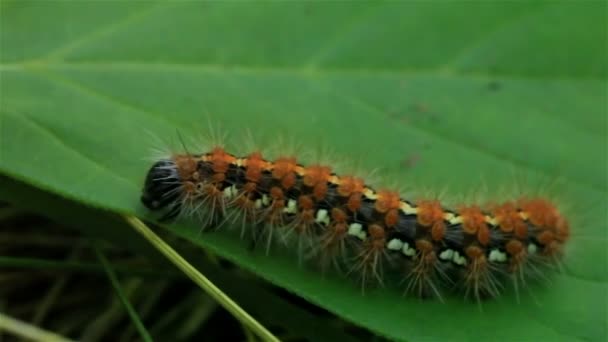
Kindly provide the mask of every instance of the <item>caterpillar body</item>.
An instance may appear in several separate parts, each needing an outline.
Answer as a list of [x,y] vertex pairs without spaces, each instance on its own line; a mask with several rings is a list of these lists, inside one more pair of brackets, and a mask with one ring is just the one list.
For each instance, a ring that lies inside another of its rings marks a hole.
[[543,278],[543,268],[557,266],[569,235],[569,223],[549,200],[524,197],[482,208],[476,204],[448,208],[435,199],[407,200],[396,191],[374,188],[359,177],[337,174],[326,164],[302,165],[291,155],[268,160],[257,150],[243,157],[228,153],[223,147],[216,147],[208,152],[199,154],[176,153],[156,161],[147,174],[141,200],[149,210],[164,212],[161,220],[170,220],[180,216],[192,216],[199,219],[204,228],[226,226],[241,226],[241,235],[248,235],[256,242],[263,242],[267,250],[276,242],[296,247],[301,254],[319,260],[324,269],[328,266],[350,274],[357,274],[363,284],[384,283],[387,271],[404,281],[405,292],[422,297],[442,297],[442,292],[455,289],[476,300],[500,295],[505,280],[511,279],[516,288],[530,278]]

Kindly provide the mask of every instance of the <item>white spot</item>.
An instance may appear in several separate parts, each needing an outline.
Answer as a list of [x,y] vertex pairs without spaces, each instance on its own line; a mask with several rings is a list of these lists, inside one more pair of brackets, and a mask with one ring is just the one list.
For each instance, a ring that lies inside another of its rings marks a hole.
[[498,220],[490,216],[485,216],[485,221],[489,224],[493,226],[498,226],[499,224]]
[[367,198],[371,200],[375,200],[379,197],[378,196],[373,190],[369,189],[365,189],[363,193],[363,195]]
[[358,236],[359,236],[362,231],[363,231],[362,228],[363,228],[361,224],[357,223],[353,223],[349,225],[348,232],[349,235]]
[[415,249],[410,247],[408,243],[406,241],[403,245],[402,249],[402,253],[407,256],[409,257],[413,257],[416,253]]
[[297,213],[297,203],[295,200],[291,199],[290,198],[287,204],[287,207],[284,208],[283,211],[290,214],[294,214]]
[[530,243],[528,246],[528,253],[531,254],[535,254],[537,252],[538,248],[534,243]]
[[366,231],[362,230],[361,230],[357,236],[360,240],[365,240],[367,236],[367,235]]
[[462,217],[463,216],[454,216],[449,220],[450,224],[459,224],[463,222]]
[[237,191],[235,186],[233,185],[234,186],[227,187],[224,189],[223,194],[224,197],[229,199],[236,195]]
[[328,211],[324,209],[321,209],[317,211],[315,222],[323,224],[327,226],[330,222],[330,219],[328,215]]
[[261,199],[257,199],[255,202],[255,208],[257,209],[261,209],[262,207],[262,201]]
[[506,253],[502,252],[501,251],[497,249],[492,249],[494,250],[491,250],[488,258],[490,262],[499,262],[501,263],[506,261],[507,260],[507,256]]
[[390,250],[398,251],[402,249],[403,245],[403,242],[400,240],[396,238],[394,238],[388,242],[387,247]]
[[411,206],[407,203],[405,202],[401,202],[400,204],[400,208],[404,214],[409,215],[418,213],[417,212],[417,208],[415,208]]
[[453,258],[454,250],[448,249],[445,250],[439,254],[439,258],[442,260],[450,260]]
[[460,255],[458,251],[454,251],[453,259],[452,259],[455,264],[462,266],[466,265],[467,262],[465,257]]
[[231,189],[230,187],[226,187],[223,191],[223,196],[226,198],[230,198],[231,196]]
[[262,199],[261,201],[264,207],[268,206],[270,204],[270,200],[268,196],[265,193],[263,196],[262,194]]

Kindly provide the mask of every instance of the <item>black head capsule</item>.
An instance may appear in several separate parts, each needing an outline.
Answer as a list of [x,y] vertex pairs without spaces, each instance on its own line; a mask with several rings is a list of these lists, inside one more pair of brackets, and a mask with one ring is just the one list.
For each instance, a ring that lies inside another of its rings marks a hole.
[[147,174],[141,199],[142,203],[150,210],[158,210],[168,207],[171,209],[161,220],[173,218],[179,214],[180,209],[179,202],[181,182],[179,178],[176,166],[172,160],[165,159],[155,163],[150,169]]

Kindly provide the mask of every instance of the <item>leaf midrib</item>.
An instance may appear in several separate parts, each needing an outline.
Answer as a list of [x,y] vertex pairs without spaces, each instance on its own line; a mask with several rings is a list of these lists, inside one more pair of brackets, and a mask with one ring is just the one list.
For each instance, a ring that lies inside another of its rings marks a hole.
[[[22,65],[22,68],[11,70],[16,71],[30,72],[38,76],[43,77],[52,82],[73,88],[78,91],[88,95],[98,97],[109,103],[134,110],[156,119],[161,120],[162,116],[155,113],[149,110],[133,104],[117,100],[97,89],[93,89],[81,83],[70,78],[63,77],[58,73],[50,70],[48,64],[42,63]],[[497,153],[450,138],[424,128],[417,126],[411,126],[411,128],[423,133],[445,141],[451,144],[484,154],[489,157],[503,161],[506,157]],[[143,67],[139,64],[119,64],[118,66],[112,63],[105,63],[85,64],[64,63],[60,64],[50,64],[56,68],[63,66],[71,66],[92,68],[94,69],[103,66],[107,68],[126,67],[128,68]],[[567,179],[572,183],[583,187],[588,190],[598,191],[603,194],[607,194],[608,190],[603,184],[597,184],[573,178],[570,175]],[[358,99],[352,99],[336,92],[332,92],[336,98],[351,102],[366,111],[378,112],[378,109],[371,104]],[[248,68],[235,70],[231,68],[227,69],[197,67],[197,70],[205,71],[209,70],[218,71],[245,72],[251,72],[267,74],[265,69],[254,69]],[[546,176],[548,175],[547,171],[543,169],[529,165],[527,163],[511,158],[508,161],[528,170],[539,172]],[[305,72],[301,70],[296,74],[309,79],[312,75],[316,73]],[[166,68],[171,67],[183,68],[181,64],[163,64]],[[420,71],[415,75],[435,75],[435,73]],[[281,72],[295,72],[291,69],[286,69],[272,68],[276,71],[281,69]],[[459,77],[455,75],[444,74],[439,77]],[[2,71],[0,64],[0,75]],[[596,190],[599,186],[600,190]]]
[[311,78],[319,78],[335,76],[369,76],[385,78],[420,76],[430,76],[447,79],[467,79],[487,81],[504,80],[532,82],[587,82],[608,85],[608,77],[573,77],[565,75],[529,75],[514,73],[504,73],[496,72],[490,73],[478,71],[463,71],[450,68],[400,68],[396,69],[360,67],[311,67],[288,65],[281,66],[271,65],[222,64],[210,63],[187,63],[176,61],[167,61],[163,62],[140,60],[79,61],[34,59],[20,62],[0,62],[0,72],[45,69],[63,69],[70,68],[81,70],[101,71],[115,69],[134,71],[163,70],[178,70],[204,72],[236,72],[244,74],[260,75],[275,74],[288,74]]
[[[485,82],[492,82],[498,79],[519,82],[556,82],[572,84],[597,83],[598,86],[608,87],[606,80],[590,79],[577,79],[561,78],[543,79],[525,78],[513,75],[497,75],[475,72],[457,72],[453,70],[432,68],[422,69],[400,70],[396,72],[389,70],[334,68],[328,68],[318,69],[314,68],[250,66],[242,65],[224,65],[220,64],[159,62],[109,61],[105,62],[95,61],[64,62],[60,61],[30,61],[32,62],[0,64],[0,74],[4,71],[46,71],[52,69],[64,70],[68,69],[90,71],[98,71],[119,70],[135,72],[156,71],[177,71],[223,73],[229,72],[244,75],[266,76],[271,75],[288,75],[310,80],[338,77],[372,77],[380,79],[421,76],[432,77],[447,80],[475,80]],[[594,131],[584,130],[572,125],[571,129],[580,129],[584,134],[591,135],[604,139],[604,136]],[[552,120],[557,119],[570,124],[574,122],[559,117],[551,116]]]
[[[482,73],[468,72],[464,73],[447,70],[431,69],[414,69],[395,73],[387,70],[379,71],[372,69],[316,69],[285,67],[241,66],[228,66],[217,64],[207,64],[203,63],[187,64],[182,63],[134,62],[125,61],[113,62],[57,62],[36,61],[27,63],[0,64],[0,74],[4,71],[40,71],[45,72],[52,69],[64,70],[69,69],[89,71],[99,71],[118,70],[138,72],[154,70],[169,71],[179,71],[219,73],[229,72],[244,75],[290,75],[309,80],[324,79],[335,77],[357,77],[392,78],[421,76],[434,77],[446,80],[475,80],[489,82],[499,79],[520,82],[541,82],[549,80],[530,79],[515,77],[504,77]],[[556,79],[550,79],[551,82],[572,83],[597,83],[606,87],[608,83],[603,80],[589,79]],[[577,129],[588,135],[593,135],[604,140],[604,135],[591,131],[585,130],[573,125],[570,129]],[[556,119],[569,124],[574,123],[561,117],[551,116],[552,121]],[[604,189],[604,185],[599,185]]]
[[[162,116],[151,111],[131,103],[126,103],[123,101],[119,101],[100,91],[89,87],[72,79],[65,78],[54,73],[46,72],[33,72],[37,75],[57,84],[62,84],[73,89],[89,96],[97,97],[113,105],[115,105],[135,111],[161,121]],[[449,143],[480,153],[492,158],[502,161],[503,157],[489,151],[481,150],[472,147],[468,144],[450,139],[431,131],[426,130],[416,126],[411,127],[426,134],[431,135],[439,139],[445,140]],[[605,195],[608,191],[607,189],[603,188],[599,190],[592,184],[568,177],[569,183],[578,187],[582,188],[586,191],[599,193]],[[511,160],[512,163],[515,163],[524,169],[542,173],[543,175],[547,175],[547,171],[536,168],[516,160]],[[377,109],[367,103],[357,104],[367,111],[377,111]],[[113,177],[120,178],[121,182],[128,181],[118,174],[115,174],[103,166],[104,170],[112,174]],[[338,98],[343,95],[335,94]],[[60,82],[53,75],[59,77]],[[134,187],[136,185],[129,181]]]

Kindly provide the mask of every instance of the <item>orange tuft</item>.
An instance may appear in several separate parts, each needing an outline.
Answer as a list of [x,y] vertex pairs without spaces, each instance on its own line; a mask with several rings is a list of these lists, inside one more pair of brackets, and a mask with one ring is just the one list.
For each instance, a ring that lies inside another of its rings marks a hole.
[[296,227],[296,231],[300,233],[306,231],[308,225],[314,223],[314,203],[310,196],[305,195],[301,195],[298,199],[298,203],[299,211],[298,213],[300,222]]
[[543,199],[538,198],[536,199],[520,199],[519,204],[521,208],[528,216],[531,223],[537,227],[554,229],[557,226],[559,218],[559,214],[556,208],[549,202]]
[[245,214],[246,213],[250,215],[252,209],[253,211],[255,207],[255,202],[245,196],[240,196],[236,199],[235,203],[239,208],[245,210]]
[[506,202],[506,203],[493,207],[492,213],[495,218],[498,222],[500,230],[503,232],[507,233],[511,232],[515,230],[516,234],[524,230],[528,231],[526,224],[520,215],[515,204],[512,202]]
[[542,251],[543,254],[549,256],[553,256],[560,255],[562,252],[562,246],[558,243],[555,240],[548,245],[544,246],[543,250]]
[[431,230],[431,236],[434,241],[440,241],[444,239],[446,229],[445,224],[441,223],[442,224],[434,224]]
[[489,243],[491,238],[491,232],[487,225],[485,225],[481,227],[480,226],[477,232],[477,239],[480,244],[486,247]]
[[283,200],[275,200],[271,205],[273,212],[274,215],[279,215],[280,217],[281,212],[282,211],[279,211],[285,207],[285,201]]
[[422,260],[424,264],[428,265],[432,265],[438,260],[434,251],[430,251],[428,252],[424,252],[423,255]]
[[[302,222],[306,224],[310,224],[314,222],[314,210],[310,209],[306,210],[302,210],[300,214],[299,213],[301,221]],[[304,231],[305,226],[303,225],[298,225],[296,229],[300,232]]]
[[397,192],[385,191],[380,191],[376,194],[378,195],[375,205],[375,210],[381,213],[385,213],[392,209],[399,209],[401,201],[399,194]]
[[434,250],[434,246],[430,241],[423,239],[419,239],[415,241],[416,250],[420,251],[422,253],[426,253],[431,252]]
[[517,256],[525,252],[523,244],[520,240],[513,239],[508,242],[507,243],[505,248],[508,254],[512,256]]
[[227,153],[226,153],[224,149],[220,147],[215,147],[212,151],[210,155],[210,159],[213,172],[218,173],[225,173],[228,171],[229,165],[237,159],[235,157]]
[[385,232],[382,226],[377,224],[373,224],[369,226],[368,230],[369,236],[370,234],[371,241],[368,240],[366,244],[367,246],[371,246],[374,250],[383,250],[385,247],[386,237]]
[[185,193],[187,194],[191,194],[195,192],[196,188],[196,187],[195,183],[189,181],[185,181],[184,183],[183,181],[183,188]]
[[554,236],[553,232],[546,230],[545,230],[538,235],[537,239],[542,245],[547,246],[551,244],[554,240]]
[[391,228],[397,225],[399,218],[399,211],[396,209],[390,209],[386,214],[384,220],[387,228]]
[[285,189],[287,190],[295,186],[296,182],[296,174],[294,173],[288,173],[281,181],[281,186]]
[[253,182],[247,182],[243,187],[243,192],[247,193],[251,193],[255,191],[257,187],[257,184]]
[[333,221],[334,221],[337,223],[342,223],[346,222],[348,217],[347,217],[346,213],[342,210],[337,208],[333,208],[331,212],[331,216]]
[[369,226],[368,231],[369,234],[372,239],[384,239],[385,237],[385,233],[384,229],[381,225],[375,224],[373,224]]
[[212,179],[213,182],[218,183],[224,182],[226,178],[225,173],[215,173],[217,174],[213,174]]
[[474,246],[468,246],[465,250],[465,254],[472,260],[480,259],[485,257],[484,251],[481,247],[472,245]]
[[431,227],[431,235],[434,241],[438,241],[442,240],[444,236],[446,227],[444,220],[444,212],[439,202],[437,201],[422,200],[417,203],[418,214],[417,219],[417,223],[425,227]]
[[464,207],[460,209],[460,214],[462,218],[463,222],[462,226],[464,231],[469,234],[477,234],[478,231],[488,229],[487,225],[485,221],[485,217],[481,210],[478,206],[471,206],[469,207]]
[[314,187],[319,184],[327,183],[331,175],[331,170],[328,166],[314,165],[305,168],[303,180],[304,185],[310,187]]
[[275,200],[280,200],[284,199],[284,194],[282,189],[278,187],[275,186],[270,189],[270,197]]
[[516,272],[521,268],[525,261],[527,253],[522,242],[516,239],[512,239],[507,243],[505,248],[507,252],[511,257],[509,263],[509,272]]
[[526,239],[528,234],[528,229],[527,225],[520,225],[522,226],[517,226],[513,235],[519,239]]
[[336,241],[337,241],[343,238],[346,234],[348,230],[348,226],[345,222],[340,224],[330,225],[331,232]]
[[[281,180],[288,176],[293,175],[297,166],[296,158],[292,157],[281,157],[276,160],[272,166],[272,177],[276,179]],[[294,177],[295,180],[295,174]]]
[[338,194],[343,197],[347,197],[355,193],[362,193],[364,188],[364,180],[350,176],[344,176],[340,178],[340,183],[337,189]]
[[261,180],[263,170],[266,166],[266,163],[263,158],[261,152],[255,152],[250,154],[246,160],[246,172],[245,177],[248,181],[257,183]]
[[314,208],[314,203],[310,196],[305,195],[301,195],[298,199],[298,204],[301,210],[310,210]]
[[325,198],[328,188],[328,187],[327,183],[319,183],[315,185],[313,189],[313,195],[318,202],[324,198]]
[[417,203],[417,210],[418,215],[417,218],[417,222],[421,225],[427,227],[431,227],[437,222],[443,222],[444,212],[439,202],[437,201],[422,200]]
[[349,198],[347,202],[346,206],[351,212],[355,212],[359,210],[361,206],[361,202],[362,194],[360,193],[353,193]]
[[213,197],[218,197],[222,195],[222,192],[214,185],[206,185],[203,190],[207,193],[208,196]]
[[190,179],[193,173],[197,171],[197,163],[195,159],[188,155],[177,155],[173,157],[173,162],[175,163],[178,174],[180,179],[186,180],[184,179]]

